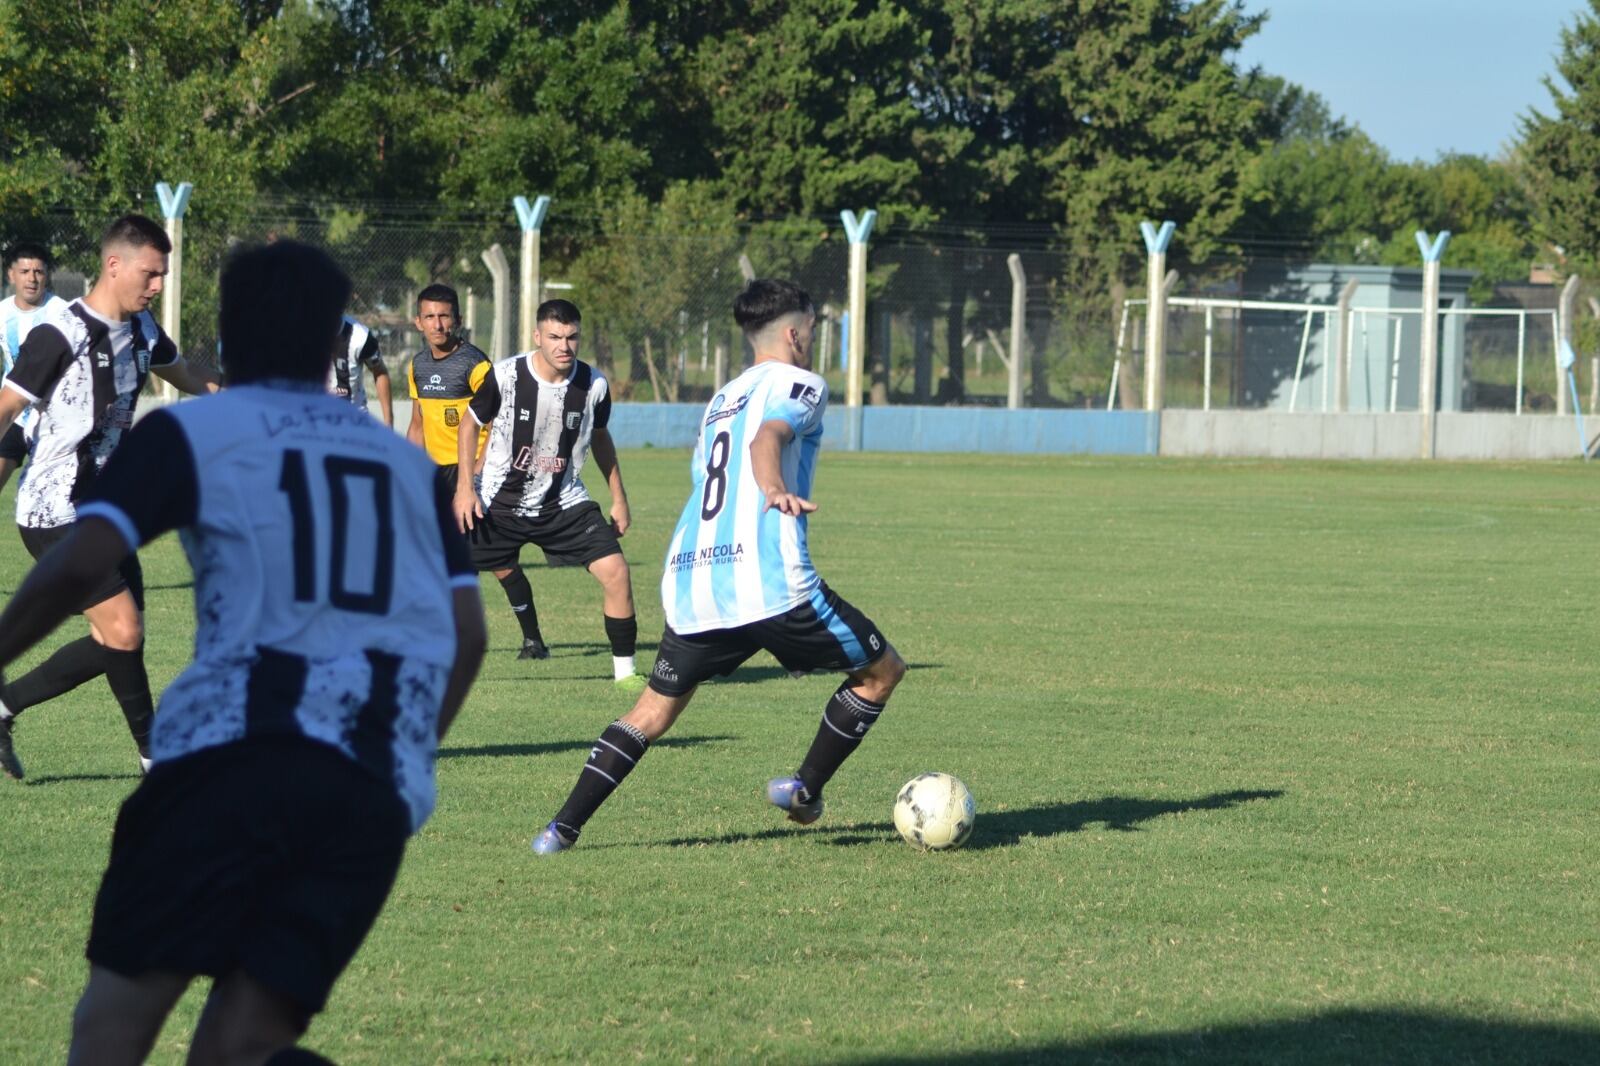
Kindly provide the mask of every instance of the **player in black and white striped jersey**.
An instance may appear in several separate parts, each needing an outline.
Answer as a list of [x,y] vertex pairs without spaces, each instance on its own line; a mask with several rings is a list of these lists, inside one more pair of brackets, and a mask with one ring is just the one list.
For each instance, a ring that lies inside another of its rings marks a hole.
[[195,975],[216,978],[189,1051],[194,1061],[261,1061],[295,1043],[381,911],[409,838],[433,809],[435,746],[460,707],[482,656],[485,635],[475,573],[432,464],[406,441],[322,387],[349,282],[326,255],[305,245],[280,242],[237,254],[223,271],[220,300],[229,392],[152,413],[126,436],[81,506],[72,532],[40,560],[0,618],[0,668],[46,634],[127,554],[167,530],[178,529],[195,574],[195,659],[164,693],[153,736],[155,765],[121,809],[89,936],[90,979],[75,1016],[71,1063],[142,1062],[172,1006]]
[[[128,214],[111,223],[101,241],[101,272],[89,294],[80,300],[50,305],[20,346],[15,363],[0,390],[0,437],[26,408],[32,410],[28,438],[29,459],[17,490],[17,523],[24,546],[35,559],[68,534],[80,501],[132,423],[140,390],[152,371],[186,393],[215,390],[219,380],[212,371],[186,363],[147,310],[151,299],[161,291],[171,246],[165,231],[152,219]],[[131,554],[77,605],[89,623],[90,635],[64,645],[31,672],[0,692],[0,770],[17,779],[23,772],[11,745],[14,720],[22,711],[105,674],[139,750],[142,767],[147,767],[152,703],[144,661],[143,583],[137,556]]]
[[[635,695],[646,684],[635,668],[637,626],[630,571],[619,542],[632,520],[614,445],[607,428],[611,406],[608,380],[578,357],[580,312],[569,300],[550,300],[536,309],[536,348],[497,363],[476,390],[458,432],[458,473],[454,507],[462,530],[470,532],[474,565],[497,576],[522,627],[525,642],[519,658],[547,657],[533,604],[531,588],[518,563],[524,544],[539,545],[551,566],[583,565],[602,585],[604,628],[612,649],[615,685]],[[580,476],[591,447],[613,497],[610,523],[589,496]],[[488,428],[480,481],[475,487],[472,471],[481,426]]]
[[367,409],[367,397],[362,370],[372,373],[380,417],[386,426],[393,426],[392,390],[389,372],[382,358],[376,335],[370,328],[347,314],[334,347],[334,355],[327,381],[327,389],[332,394],[346,399],[361,409]]

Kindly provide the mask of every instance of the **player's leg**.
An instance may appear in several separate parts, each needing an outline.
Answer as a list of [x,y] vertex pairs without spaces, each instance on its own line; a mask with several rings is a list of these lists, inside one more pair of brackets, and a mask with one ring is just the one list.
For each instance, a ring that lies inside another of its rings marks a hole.
[[821,817],[823,788],[861,743],[907,670],[903,660],[865,615],[824,586],[810,604],[762,624],[775,654],[788,669],[845,670],[848,676],[826,703],[814,739],[794,776],[774,779],[768,785],[768,800],[787,812],[790,820],[807,825]]
[[191,980],[187,975],[157,972],[130,978],[103,967],[91,965],[88,982],[73,1015],[72,1035],[68,1061],[69,1066],[97,1066],[101,1064],[142,1063],[151,1049],[168,1014]]
[[3,491],[6,485],[18,467],[18,463],[10,458],[0,457],[0,491]]
[[554,819],[532,840],[534,853],[544,855],[562,852],[575,843],[585,824],[643,758],[650,744],[665,734],[687,706],[698,684],[713,675],[729,673],[758,649],[755,643],[742,629],[682,637],[668,628],[664,632],[648,686],[639,696],[632,710],[606,728],[597,740],[567,800]]
[[631,571],[621,550],[590,562],[588,568],[599,582],[603,591],[604,628],[611,647],[615,681],[618,687],[631,691],[643,691],[646,679],[636,672],[637,622],[631,586]]
[[477,571],[491,571],[499,582],[521,630],[522,642],[517,659],[547,659],[550,653],[542,638],[531,586],[520,566],[520,550],[525,541],[523,531],[514,517],[491,511],[485,514],[470,534],[469,542],[473,563]]
[[225,1064],[270,1062],[275,1054],[294,1045],[305,1031],[307,1021],[302,1009],[291,1000],[242,972],[236,971],[218,979],[207,999],[190,1046],[188,1061],[192,1066],[221,1066]]
[[144,632],[142,620],[143,595],[142,572],[136,555],[130,553],[118,572],[120,591],[96,603],[84,612],[95,638],[103,647],[104,669],[110,689],[125,717],[128,727],[137,747],[142,769],[150,768],[150,733],[154,718],[154,707],[144,657]]

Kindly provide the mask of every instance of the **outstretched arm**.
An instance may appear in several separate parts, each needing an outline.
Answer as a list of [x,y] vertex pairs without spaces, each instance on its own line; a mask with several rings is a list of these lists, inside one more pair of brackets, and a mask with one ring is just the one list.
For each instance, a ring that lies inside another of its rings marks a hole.
[[193,395],[199,395],[218,392],[221,387],[221,377],[217,372],[209,368],[190,363],[183,359],[178,359],[175,363],[150,368],[157,375],[181,391]]
[[775,508],[785,515],[796,516],[816,511],[816,504],[791,492],[783,479],[781,459],[782,448],[794,438],[794,430],[788,423],[780,419],[770,419],[761,425],[749,448],[754,478],[764,497],[763,511]]

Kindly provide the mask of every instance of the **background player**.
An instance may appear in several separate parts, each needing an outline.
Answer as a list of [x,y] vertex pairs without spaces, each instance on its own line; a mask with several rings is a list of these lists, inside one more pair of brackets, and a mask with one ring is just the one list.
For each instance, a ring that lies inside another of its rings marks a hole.
[[700,681],[730,673],[758,650],[767,649],[790,671],[846,671],[849,676],[826,704],[817,734],[796,775],[769,781],[768,798],[798,824],[811,824],[823,813],[822,788],[863,739],[904,674],[905,664],[867,617],[827,588],[808,557],[806,516],[817,508],[809,499],[821,439],[828,386],[809,369],[816,311],[808,294],[789,282],[755,279],[735,299],[734,314],[755,352],[755,364],[716,393],[706,408],[692,466],[694,486],[668,548],[661,592],[667,623],[649,683],[632,710],[602,733],[565,805],[532,843],[536,854],[553,854],[572,846],[586,821],[683,711]]
[[[197,624],[195,660],[165,692],[155,734],[156,765],[121,809],[88,940],[89,980],[74,1017],[71,1064],[143,1062],[173,1004],[197,974],[216,978],[190,1045],[191,1062],[262,1062],[297,1040],[381,911],[409,838],[433,809],[435,746],[458,710],[481,660],[485,637],[476,581],[445,496],[425,458],[364,413],[323,392],[331,345],[351,283],[321,251],[282,241],[238,254],[222,273],[220,326],[232,388],[220,396],[151,413],[114,454],[70,534],[41,560],[0,619],[0,667],[54,628],[123,556],[167,530],[181,527],[194,575]],[[346,545],[369,543],[376,551],[346,554]]]
[[[612,649],[615,685],[628,692],[642,691],[645,680],[634,671],[637,627],[630,572],[618,541],[632,522],[614,444],[606,427],[611,405],[607,379],[577,357],[581,316],[577,307],[567,300],[550,300],[536,309],[536,348],[498,363],[474,396],[458,436],[458,476],[454,505],[462,530],[470,530],[474,565],[496,574],[522,627],[524,639],[519,658],[546,658],[530,586],[518,563],[523,544],[541,546],[550,565],[584,565],[603,587],[604,628]],[[588,495],[580,476],[590,446],[613,498],[610,524]],[[484,452],[480,497],[473,484],[470,462],[481,425],[489,428],[489,442]]]
[[[87,297],[51,307],[29,333],[0,392],[0,436],[6,432],[26,407],[35,409],[29,435],[30,458],[17,491],[17,522],[24,545],[35,559],[68,534],[81,499],[133,421],[138,395],[151,371],[186,393],[215,391],[219,380],[212,371],[186,363],[146,309],[162,287],[171,245],[162,227],[142,215],[126,215],[113,222],[102,237],[100,274]],[[31,672],[0,691],[0,769],[18,779],[24,772],[11,746],[15,715],[104,673],[133,733],[143,766],[148,766],[148,736],[153,709],[143,655],[143,584],[137,556],[131,553],[70,608],[85,613],[92,635],[64,645]]]
[[[454,288],[435,283],[419,292],[415,328],[424,335],[426,346],[411,359],[407,367],[408,390],[413,402],[407,438],[424,449],[439,467],[439,476],[449,494],[455,492],[458,432],[466,406],[491,369],[490,359],[478,348],[458,336],[459,302]],[[484,447],[480,437],[474,458]]]
[[[23,241],[9,246],[3,257],[4,273],[14,293],[0,303],[0,376],[8,374],[23,341],[34,324],[43,318],[48,308],[66,303],[49,290],[50,273],[53,265],[48,249],[39,243]],[[12,474],[27,456],[27,445],[24,433],[28,418],[26,412],[0,439],[0,491],[4,488]]]
[[362,374],[363,368],[372,373],[380,418],[386,426],[393,426],[392,390],[388,370],[382,358],[376,334],[353,317],[347,315],[342,318],[342,327],[335,342],[333,361],[328,375],[327,388],[330,393],[345,398],[364,411],[367,407],[367,397]]

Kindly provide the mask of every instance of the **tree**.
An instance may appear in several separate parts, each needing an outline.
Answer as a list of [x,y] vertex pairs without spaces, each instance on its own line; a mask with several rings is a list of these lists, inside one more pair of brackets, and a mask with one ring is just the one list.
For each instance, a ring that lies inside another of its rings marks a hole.
[[1526,162],[1526,174],[1540,236],[1563,249],[1568,259],[1591,268],[1600,262],[1600,167],[1600,0],[1590,0],[1588,13],[1579,15],[1561,33],[1556,70],[1566,89],[1551,76],[1543,80],[1551,96],[1554,113],[1549,115],[1532,108],[1521,121],[1521,150]]

